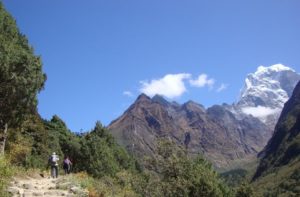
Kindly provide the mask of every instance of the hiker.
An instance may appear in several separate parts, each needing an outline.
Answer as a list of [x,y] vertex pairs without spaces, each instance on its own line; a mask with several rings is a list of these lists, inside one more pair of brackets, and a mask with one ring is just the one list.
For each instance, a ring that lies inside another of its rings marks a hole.
[[55,152],[52,152],[54,153],[50,156],[49,161],[49,162],[51,166],[51,177],[53,178],[57,178],[58,176],[58,163],[59,159],[58,154],[57,156]]
[[70,160],[68,156],[65,156],[63,163],[63,167],[65,174],[65,175],[70,173],[71,169],[72,162]]

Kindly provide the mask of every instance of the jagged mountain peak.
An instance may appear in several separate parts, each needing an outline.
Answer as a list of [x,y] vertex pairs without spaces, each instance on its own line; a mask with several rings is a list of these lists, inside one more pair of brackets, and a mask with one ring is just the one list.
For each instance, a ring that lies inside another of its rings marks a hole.
[[256,72],[253,74],[258,75],[262,75],[268,73],[275,72],[290,71],[295,72],[295,70],[282,64],[276,64],[268,67],[262,66],[260,66],[258,67]]
[[156,95],[152,97],[152,101],[160,104],[164,106],[167,106],[171,104],[161,95],[156,94]]
[[137,97],[136,102],[138,101],[147,100],[151,100],[151,98],[145,94],[143,93],[141,94]]
[[205,110],[205,107],[202,105],[191,100],[188,101],[183,104],[183,106],[193,107],[197,108],[201,108],[201,109]]
[[118,142],[127,148],[140,158],[146,155],[150,156],[156,154],[156,146],[157,140],[163,137],[167,137],[179,144],[184,143],[185,132],[189,131],[191,137],[191,141],[189,145],[189,153],[194,154],[203,153],[205,157],[212,161],[217,168],[229,167],[234,161],[250,159],[252,156],[262,149],[265,144],[267,138],[263,134],[267,128],[263,125],[257,124],[257,119],[253,120],[249,119],[243,120],[236,119],[234,115],[224,107],[220,105],[212,107],[208,110],[201,105],[191,100],[181,105],[167,100],[163,97],[159,95],[150,98],[143,93],[132,106],[120,117],[109,125],[109,129],[116,138]]
[[249,114],[253,116],[258,118],[264,122],[268,122],[270,120],[270,116],[273,116],[270,124],[275,124],[276,121],[284,104],[288,99],[292,93],[295,86],[300,79],[300,75],[293,69],[289,67],[285,66],[281,64],[277,64],[267,67],[259,66],[256,71],[256,72],[248,74],[247,78],[245,79],[245,83],[244,87],[241,92],[240,100],[236,104],[242,113]]
[[[241,100],[249,95],[260,96],[261,92],[272,91],[281,94],[282,97],[287,97],[285,96],[291,95],[293,89],[300,78],[298,73],[296,73],[293,69],[288,67],[281,64],[277,64],[269,67],[259,66],[256,71],[256,72],[248,74],[247,78],[245,80],[245,84],[243,89],[242,89],[240,98]],[[284,102],[289,98],[283,98]]]

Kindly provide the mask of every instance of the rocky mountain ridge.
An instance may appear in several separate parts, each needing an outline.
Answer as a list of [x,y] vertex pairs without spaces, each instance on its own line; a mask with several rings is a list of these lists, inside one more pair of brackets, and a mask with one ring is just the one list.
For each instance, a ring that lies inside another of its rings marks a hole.
[[164,137],[170,138],[183,146],[185,139],[185,134],[189,133],[191,139],[188,145],[188,153],[193,154],[201,153],[214,163],[216,167],[221,168],[230,166],[232,161],[246,159],[256,154],[263,148],[264,144],[268,137],[267,127],[257,119],[251,116],[238,120],[232,113],[221,106],[216,105],[207,109],[200,105],[191,101],[182,105],[170,103],[163,98],[157,95],[151,99],[142,93],[137,99],[122,116],[112,123],[109,128],[118,141],[120,143],[140,158],[146,155],[155,155],[157,140]]
[[[245,87],[242,92],[240,101],[231,105],[226,104],[220,105],[215,105],[206,109],[202,105],[192,101],[189,101],[181,105],[175,102],[169,102],[161,96],[157,95],[151,98],[144,94],[141,94],[132,105],[128,108],[124,114],[109,125],[112,134],[116,137],[117,141],[140,158],[146,155],[153,156],[155,155],[157,140],[164,137],[170,138],[179,144],[184,145],[186,135],[190,136],[190,140],[188,146],[188,152],[191,154],[201,153],[208,159],[218,168],[228,168],[234,164],[249,160],[256,156],[258,152],[262,150],[272,135],[274,125],[272,125],[277,119],[281,106],[291,93],[289,92],[296,80],[300,79],[300,75],[291,69],[282,65],[276,65],[269,67],[259,67],[255,73],[248,75]],[[261,114],[265,115],[269,108],[271,112],[265,116],[257,116],[246,111],[252,107],[255,112],[261,109]],[[287,78],[292,80],[286,83]],[[270,97],[275,99],[269,102]],[[278,96],[277,93],[285,92]]]

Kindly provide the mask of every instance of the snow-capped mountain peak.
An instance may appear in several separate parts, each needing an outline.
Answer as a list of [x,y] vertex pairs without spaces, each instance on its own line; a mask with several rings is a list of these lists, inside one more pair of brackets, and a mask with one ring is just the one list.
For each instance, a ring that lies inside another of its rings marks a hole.
[[276,64],[268,67],[259,66],[256,71],[256,72],[248,74],[247,78],[245,79],[245,83],[244,87],[241,92],[240,99],[237,104],[242,113],[249,114],[261,119],[264,122],[268,119],[265,117],[275,114],[278,116],[284,104],[288,99],[292,92],[296,84],[300,79],[300,75],[291,68],[280,64]]
[[256,72],[254,74],[258,76],[259,75],[265,75],[263,74],[274,72],[289,71],[295,72],[295,70],[293,70],[293,69],[282,64],[276,64],[268,67],[262,66],[260,66],[258,67]]

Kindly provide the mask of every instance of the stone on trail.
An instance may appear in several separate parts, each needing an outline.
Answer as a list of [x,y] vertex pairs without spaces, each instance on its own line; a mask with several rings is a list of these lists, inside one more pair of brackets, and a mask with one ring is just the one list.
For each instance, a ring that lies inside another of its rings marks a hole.
[[65,192],[61,191],[48,191],[43,193],[45,194],[43,195],[50,196],[65,196],[66,195]]
[[8,189],[8,192],[13,195],[16,195],[20,194],[19,191],[19,189],[14,187],[12,187]]
[[30,189],[30,190],[34,189],[34,186],[31,184],[23,184],[23,188],[26,189]]
[[33,191],[32,196],[44,196],[42,192],[34,192]]
[[78,195],[79,196],[88,196],[88,192],[87,191],[82,189],[82,188],[75,186],[74,186],[70,188],[70,191],[73,193]]

